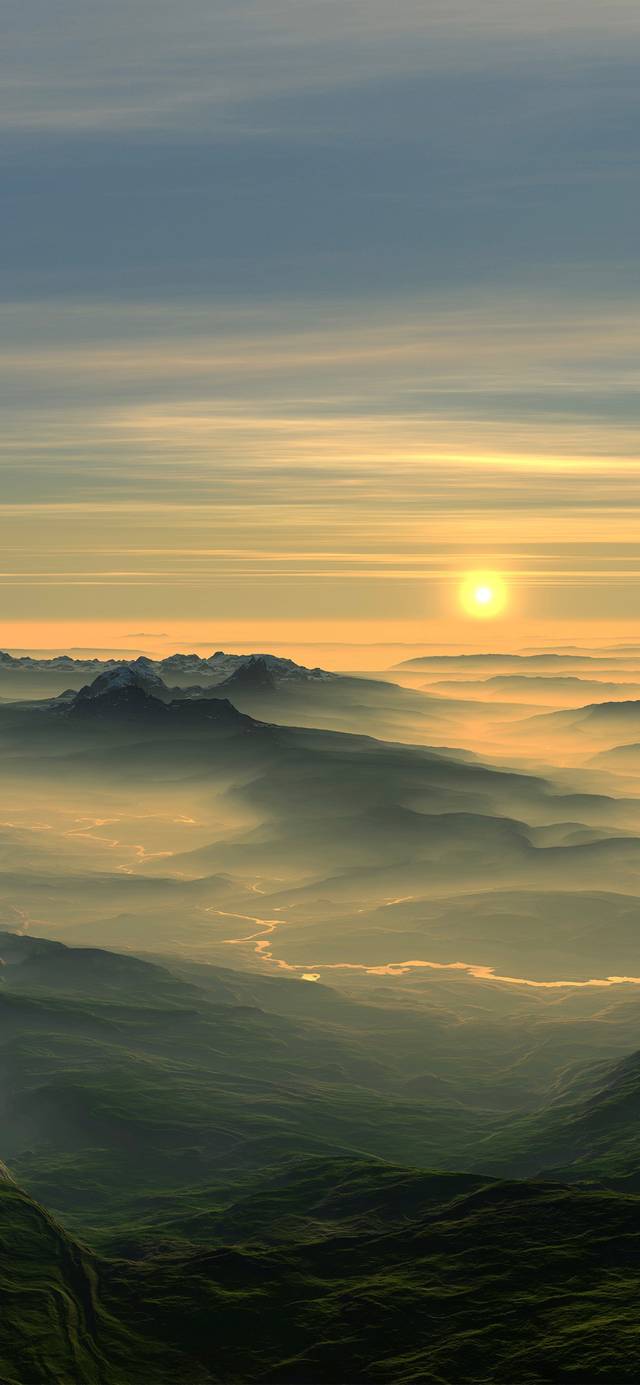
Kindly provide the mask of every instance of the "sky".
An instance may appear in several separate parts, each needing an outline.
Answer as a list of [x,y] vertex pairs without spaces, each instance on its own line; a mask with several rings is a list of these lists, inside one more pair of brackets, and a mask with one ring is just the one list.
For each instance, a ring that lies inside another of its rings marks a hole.
[[621,632],[640,612],[639,330],[637,269],[640,10],[635,0],[539,0],[535,6],[496,0],[267,0],[4,0],[0,109],[3,214],[0,229],[0,393],[0,642],[7,647],[254,645],[382,645],[488,641],[487,624],[464,614],[457,596],[464,573],[501,573],[509,599],[490,629],[493,646]]

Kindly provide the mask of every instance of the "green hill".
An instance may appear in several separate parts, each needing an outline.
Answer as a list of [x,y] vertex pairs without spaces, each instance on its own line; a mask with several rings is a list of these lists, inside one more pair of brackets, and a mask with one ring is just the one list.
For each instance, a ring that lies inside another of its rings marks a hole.
[[[74,949],[27,936],[0,933],[0,1151],[24,1193],[7,1179],[0,1183],[0,1380],[8,1385],[240,1385],[335,1385],[335,1381],[416,1383],[636,1381],[640,1373],[634,1306],[640,1286],[640,1197],[634,1197],[640,1081],[638,1056],[621,1056],[639,1022],[636,995],[607,995],[504,992],[492,1000],[471,983],[430,990],[419,1008],[347,995],[292,980],[177,963],[173,967],[93,949]],[[498,1181],[489,1174],[528,1174],[546,1168],[555,1182]],[[593,1055],[607,1051],[609,1060],[594,1067]]]
[[162,1385],[172,1380],[189,1385],[262,1381],[330,1385],[334,1382],[447,1382],[636,1381],[640,1370],[636,1304],[640,1281],[640,1200],[595,1189],[568,1189],[556,1184],[505,1183],[343,1161],[314,1161],[238,1203],[201,1239],[194,1239],[102,1259],[79,1247],[35,1204],[9,1184],[0,1188],[1,1299],[0,1372],[5,1385]]
[[478,1148],[473,1165],[497,1172],[508,1169],[521,1176],[537,1175],[559,1177],[567,1181],[595,1178],[617,1188],[640,1191],[640,1053],[634,1052],[615,1064],[599,1063],[578,1072],[554,1098],[528,1116],[511,1121],[498,1135],[489,1135]]
[[[97,1261],[90,1251],[77,1245],[47,1213],[8,1180],[0,1183],[0,1377],[3,1385],[132,1385],[135,1378],[163,1385],[175,1379],[176,1357],[169,1347],[159,1346],[150,1336],[145,1340],[102,1305]],[[188,1383],[204,1379],[200,1374],[181,1374],[181,1379]]]

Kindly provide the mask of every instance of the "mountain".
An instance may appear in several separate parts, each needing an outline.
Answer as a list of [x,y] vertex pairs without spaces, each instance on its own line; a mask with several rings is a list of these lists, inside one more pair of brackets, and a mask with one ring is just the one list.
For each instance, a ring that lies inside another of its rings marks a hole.
[[[268,1187],[241,1210],[244,1239],[223,1253],[175,1254],[162,1266],[144,1264],[137,1280],[144,1304],[141,1316],[166,1340],[184,1336],[203,1364],[214,1361],[221,1379],[267,1380],[307,1385],[336,1381],[450,1382],[583,1381],[631,1382],[637,1378],[640,1359],[635,1333],[635,1296],[640,1278],[637,1260],[640,1208],[637,1200],[590,1190],[570,1190],[557,1184],[472,1182],[458,1175],[438,1179],[424,1172],[341,1162],[304,1169],[285,1186]],[[211,1320],[224,1305],[227,1320],[219,1335],[211,1332]],[[215,1284],[224,1274],[233,1276],[234,1301]]]
[[234,691],[265,692],[275,692],[277,688],[277,677],[262,656],[253,656],[248,660],[238,664],[232,673],[218,686],[221,691],[228,691],[232,697]]
[[268,654],[228,654],[221,650],[205,658],[196,654],[175,654],[157,661],[141,654],[133,660],[86,658],[74,658],[66,654],[52,657],[14,656],[0,650],[0,668],[6,670],[32,669],[46,672],[52,670],[92,670],[108,671],[112,669],[131,667],[143,672],[184,673],[209,672],[223,678],[256,658],[263,660],[276,677],[284,678],[328,680],[338,676],[318,667],[308,668],[298,664],[293,660]]
[[292,681],[297,682],[321,682],[332,681],[340,676],[329,672],[319,667],[309,668],[298,664],[292,660],[268,654],[233,655],[218,651],[203,661],[207,668],[225,678],[257,662],[263,665],[276,682]]
[[140,674],[159,677],[170,685],[181,687],[200,685],[206,693],[255,657],[263,658],[277,682],[283,686],[290,682],[329,682],[339,677],[320,669],[307,669],[291,660],[269,655],[228,655],[220,651],[207,658],[194,653],[169,655],[166,659],[153,660],[143,655],[131,659],[63,656],[49,657],[16,656],[0,652],[0,698],[19,699],[39,699],[58,695],[70,688],[76,691],[102,674],[129,668]]
[[218,691],[229,691],[230,696],[236,693],[273,693],[281,686],[288,690],[299,684],[305,685],[339,681],[339,676],[330,674],[320,669],[308,670],[288,660],[283,660],[267,655],[235,656],[221,655],[218,664],[208,660],[209,665],[218,670],[232,665],[232,671],[217,685]]
[[[161,678],[168,691],[163,693],[156,684],[155,695],[168,701],[186,697],[190,700],[228,694],[239,710],[259,720],[365,734],[410,743],[458,746],[465,727],[477,723],[477,707],[472,699],[446,697],[403,688],[386,678],[344,675],[302,666],[293,661],[266,654],[231,655],[220,651],[204,659],[195,654],[175,655],[156,662],[143,655],[131,661],[33,660],[0,662],[0,701],[69,696],[97,677],[125,674],[127,669],[147,679]],[[493,711],[502,718],[522,715],[522,705],[503,703]]]
[[326,680],[299,678],[274,679],[269,665],[255,680],[248,676],[251,666],[247,665],[234,676],[234,681],[218,684],[216,692],[229,696],[240,709],[254,716],[284,725],[368,735],[383,739],[415,744],[456,745],[456,714],[465,712],[470,704],[415,692],[380,679],[339,675]]
[[624,724],[640,724],[640,699],[625,699],[584,705],[580,708],[554,713],[542,714],[546,725],[586,726],[609,723]]
[[153,669],[143,666],[137,665],[123,665],[103,671],[94,681],[78,690],[75,701],[77,705],[108,698],[114,706],[118,704],[125,705],[128,699],[133,699],[134,705],[139,702],[138,694],[142,694],[144,698],[168,698],[170,692],[161,678]]
[[238,731],[258,728],[258,723],[243,715],[225,698],[174,698],[174,693],[155,672],[126,665],[104,672],[73,696],[66,693],[55,702],[61,703],[60,711],[66,719],[88,721],[134,721],[143,732],[158,726],[181,730],[202,727]]
[[0,650],[0,668],[11,669],[29,668],[34,669],[57,669],[70,670],[77,667],[88,668],[111,666],[117,661],[111,660],[105,661],[104,666],[98,658],[83,659],[77,660],[68,655],[55,656],[51,658],[35,658],[31,656],[15,656]]

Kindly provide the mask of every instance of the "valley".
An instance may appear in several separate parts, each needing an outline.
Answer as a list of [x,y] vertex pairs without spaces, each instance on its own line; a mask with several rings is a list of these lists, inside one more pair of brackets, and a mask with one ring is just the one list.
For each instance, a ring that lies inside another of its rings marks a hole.
[[[61,1382],[133,1385],[138,1370],[154,1382],[331,1382],[340,1364],[356,1381],[632,1380],[640,1365],[630,1338],[629,1300],[640,1281],[636,1201],[640,1194],[640,803],[630,758],[624,774],[601,763],[600,749],[634,725],[620,671],[621,704],[610,704],[615,659],[604,655],[601,702],[593,702],[601,663],[591,654],[583,710],[565,709],[583,670],[555,655],[554,677],[448,662],[446,698],[437,693],[443,660],[417,674],[428,687],[404,689],[390,671],[360,679],[255,658],[183,666],[35,667],[0,665],[0,737],[6,790],[0,822],[0,1111],[2,1115],[0,1237],[14,1237],[8,1294],[36,1256],[40,1289],[6,1318],[0,1358],[9,1385],[47,1385],[52,1360]],[[60,1293],[68,1316],[52,1311]]]

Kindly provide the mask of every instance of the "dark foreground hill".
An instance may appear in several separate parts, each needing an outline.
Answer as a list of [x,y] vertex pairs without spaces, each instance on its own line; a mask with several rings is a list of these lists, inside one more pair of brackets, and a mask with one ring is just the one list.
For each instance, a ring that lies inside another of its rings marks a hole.
[[90,1385],[132,1385],[135,1379],[163,1385],[175,1378],[175,1370],[183,1365],[169,1349],[140,1337],[103,1306],[95,1256],[76,1243],[50,1215],[11,1182],[0,1182],[0,1379],[3,1385]]
[[[138,958],[2,932],[0,941],[0,1154],[25,1192],[0,1174],[0,1376],[1,1385],[208,1385],[443,1382],[633,1382],[640,1378],[636,1304],[640,1286],[640,1196],[592,1181],[637,1168],[638,1060],[624,1055],[640,1033],[637,999],[578,993],[515,997],[504,1012],[476,991],[435,993],[423,1008],[350,998],[320,985],[182,964],[166,967]],[[547,1181],[499,1181],[489,1173],[546,1171]],[[586,1157],[559,1175],[551,1165],[573,1149]],[[592,1058],[608,1044],[614,1059],[594,1069]]]
[[287,1182],[267,1187],[230,1210],[201,1243],[176,1234],[174,1244],[101,1258],[80,1247],[38,1206],[9,1184],[0,1188],[1,1293],[0,1372],[5,1385],[165,1385],[172,1380],[187,1385],[263,1381],[321,1385],[338,1382],[446,1382],[637,1381],[640,1369],[636,1306],[640,1283],[640,1201],[631,1197],[552,1184],[500,1183],[357,1163],[322,1161],[303,1166]]

